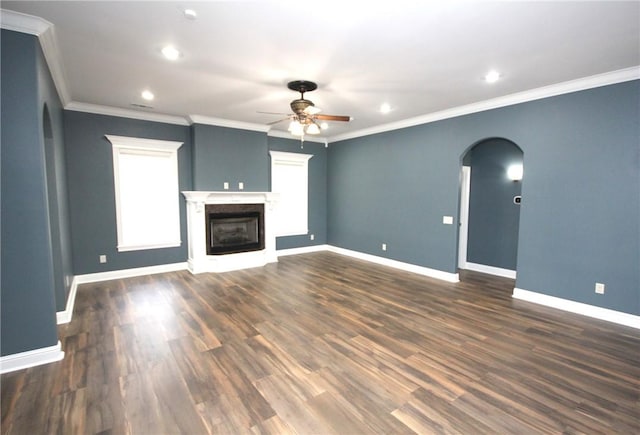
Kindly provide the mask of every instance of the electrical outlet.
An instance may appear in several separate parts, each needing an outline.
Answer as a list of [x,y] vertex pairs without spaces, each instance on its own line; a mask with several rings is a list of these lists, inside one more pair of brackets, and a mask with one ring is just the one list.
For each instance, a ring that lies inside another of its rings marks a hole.
[[386,243],[384,243],[381,245],[381,249],[384,251],[388,250],[387,249],[387,247]]
[[224,190],[228,190],[229,188],[229,182],[224,182],[223,185]]
[[601,283],[595,283],[595,293],[600,294],[604,294],[605,292],[605,284]]
[[244,188],[244,184],[243,182],[239,182],[238,185],[239,190],[243,190]]
[[310,234],[310,239],[312,242],[315,238],[314,234]]
[[105,255],[100,255],[99,258],[99,262],[102,263],[107,263],[107,256]]

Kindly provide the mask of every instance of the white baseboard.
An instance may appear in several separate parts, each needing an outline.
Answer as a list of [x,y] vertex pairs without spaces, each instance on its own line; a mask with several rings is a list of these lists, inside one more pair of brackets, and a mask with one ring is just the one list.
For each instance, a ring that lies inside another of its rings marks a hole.
[[302,254],[316,252],[325,251],[329,250],[329,245],[324,244],[322,245],[316,245],[304,247],[294,248],[285,249],[276,251],[277,257],[284,256]]
[[57,323],[58,325],[67,323],[71,322],[77,291],[78,282],[77,277],[74,277],[72,282],[65,309],[64,311],[58,312],[56,313]]
[[461,268],[469,270],[489,274],[503,277],[507,278],[516,279],[516,271],[497,267],[479,264],[468,262]]
[[564,299],[539,293],[518,288],[514,288],[513,298],[523,300],[566,311],[630,327],[640,329],[640,316],[630,314],[591,305]]
[[64,353],[61,349],[61,344],[59,340],[56,345],[18,353],[0,357],[0,373],[6,373],[53,362],[62,360],[64,357]]
[[442,280],[453,283],[459,282],[459,277],[457,273],[450,273],[439,270],[429,268],[415,265],[377,256],[328,245],[328,250],[332,252],[348,256],[383,265],[410,272]]
[[177,263],[144,267],[118,270],[80,275],[78,275],[74,278],[78,284],[96,282],[147,275],[170,272],[182,270],[187,270],[188,266],[186,261],[182,263]]

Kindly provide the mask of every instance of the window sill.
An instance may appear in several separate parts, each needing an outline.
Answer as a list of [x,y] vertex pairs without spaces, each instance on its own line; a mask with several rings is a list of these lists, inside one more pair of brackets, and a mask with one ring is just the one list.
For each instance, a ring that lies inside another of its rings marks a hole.
[[177,247],[181,247],[181,242],[179,239],[178,241],[174,241],[156,244],[144,245],[119,245],[117,248],[118,252],[123,252],[143,250],[158,249]]

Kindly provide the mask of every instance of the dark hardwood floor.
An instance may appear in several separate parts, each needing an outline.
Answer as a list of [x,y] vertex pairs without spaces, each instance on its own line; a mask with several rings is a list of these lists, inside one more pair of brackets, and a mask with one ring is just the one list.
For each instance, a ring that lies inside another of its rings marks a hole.
[[72,323],[60,327],[59,334],[66,356],[64,361],[1,375],[2,434],[106,434],[297,433],[301,434],[420,433],[504,434],[565,433],[640,433],[640,331],[511,299],[513,281],[474,273],[462,273],[462,283],[452,284],[324,252],[280,258],[280,263],[231,273],[193,275],[185,271],[82,285],[78,292]]

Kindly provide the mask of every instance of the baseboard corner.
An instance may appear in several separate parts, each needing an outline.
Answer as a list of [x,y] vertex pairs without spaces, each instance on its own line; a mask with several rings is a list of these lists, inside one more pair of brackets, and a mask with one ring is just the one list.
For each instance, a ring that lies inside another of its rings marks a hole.
[[0,372],[2,374],[45,364],[62,360],[65,357],[59,340],[56,345],[27,351],[0,357]]
[[57,312],[56,315],[57,324],[59,325],[69,323],[71,322],[72,318],[75,301],[77,292],[78,282],[77,278],[74,275],[71,285],[69,294],[67,300],[66,306],[64,311]]

